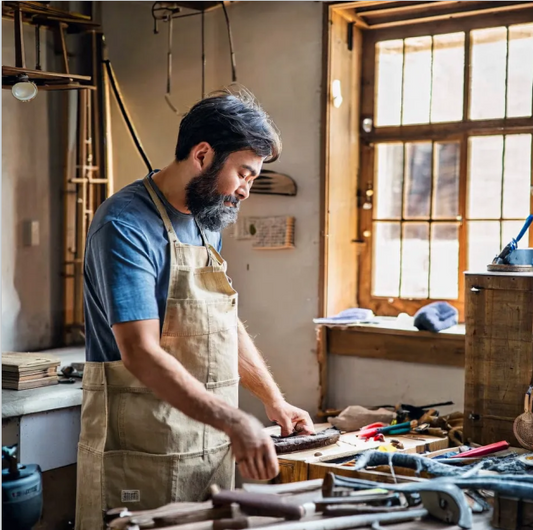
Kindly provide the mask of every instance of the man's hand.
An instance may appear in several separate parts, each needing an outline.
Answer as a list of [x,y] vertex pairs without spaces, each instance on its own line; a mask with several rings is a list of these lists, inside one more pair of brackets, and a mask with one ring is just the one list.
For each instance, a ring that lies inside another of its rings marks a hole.
[[315,430],[310,415],[305,411],[291,405],[284,400],[280,400],[265,406],[266,414],[270,420],[281,426],[281,436],[288,436],[295,431],[301,434],[314,434]]
[[264,431],[264,427],[257,419],[250,415],[246,414],[242,414],[237,422],[231,425],[226,431],[230,439],[232,446],[232,450],[239,468],[240,472],[243,477],[257,480],[269,480],[275,477],[279,472],[279,465],[273,442],[270,436]]

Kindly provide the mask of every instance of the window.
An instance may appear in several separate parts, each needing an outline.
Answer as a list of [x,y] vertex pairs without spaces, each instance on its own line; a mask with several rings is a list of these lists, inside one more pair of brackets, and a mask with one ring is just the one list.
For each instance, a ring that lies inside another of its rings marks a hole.
[[363,42],[363,60],[361,122],[366,119],[367,127],[361,129],[361,172],[359,182],[359,232],[364,244],[360,253],[359,282],[359,304],[385,315],[406,311],[411,313],[433,300],[446,300],[463,310],[463,271],[468,270],[485,270],[499,250],[517,235],[531,208],[533,124],[533,23],[518,21],[499,27],[480,27],[479,21],[472,20],[433,31],[437,25],[390,29],[366,32]]

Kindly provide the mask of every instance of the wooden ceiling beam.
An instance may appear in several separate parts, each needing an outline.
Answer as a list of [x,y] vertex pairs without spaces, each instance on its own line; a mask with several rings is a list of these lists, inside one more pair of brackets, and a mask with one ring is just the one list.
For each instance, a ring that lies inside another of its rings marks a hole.
[[[455,7],[460,4],[464,4],[464,1],[456,0],[451,1],[427,2],[422,2],[418,5],[413,5],[372,10],[359,12],[360,15],[365,17],[380,16],[386,16],[396,14],[402,14],[406,13],[408,14],[417,13],[440,8],[446,8]],[[471,3],[481,3],[479,2],[468,2]]]
[[374,30],[390,28],[401,26],[426,23],[463,18],[479,15],[485,15],[505,13],[508,12],[529,9],[533,9],[533,2],[525,2],[520,4],[509,5],[494,7],[488,7],[485,9],[479,9],[470,11],[456,12],[412,19],[405,19],[388,22],[369,25],[369,29]]

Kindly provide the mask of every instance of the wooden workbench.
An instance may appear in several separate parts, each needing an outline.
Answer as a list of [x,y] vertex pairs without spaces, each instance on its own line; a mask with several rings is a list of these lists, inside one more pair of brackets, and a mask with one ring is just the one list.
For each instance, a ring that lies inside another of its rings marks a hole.
[[[280,474],[276,480],[279,484],[321,478],[329,471],[348,476],[363,478],[379,481],[386,481],[388,475],[374,471],[366,471],[356,472],[352,469],[339,464],[331,463],[332,460],[355,455],[369,449],[375,449],[393,439],[401,441],[405,449],[401,452],[412,453],[421,453],[449,448],[448,438],[418,435],[414,436],[406,435],[397,435],[385,438],[385,442],[364,441],[358,438],[355,433],[346,433],[341,435],[340,439],[336,444],[321,448],[279,455]],[[314,425],[317,432],[330,427],[328,423]],[[279,435],[279,427],[271,427],[267,429],[273,435]]]

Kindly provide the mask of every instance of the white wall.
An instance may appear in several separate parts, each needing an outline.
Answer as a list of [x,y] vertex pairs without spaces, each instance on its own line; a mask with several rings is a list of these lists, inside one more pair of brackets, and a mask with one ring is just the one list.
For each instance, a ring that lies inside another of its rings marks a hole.
[[454,406],[438,408],[441,414],[459,410],[462,411],[464,407],[464,369],[460,368],[359,358],[342,356],[331,356],[329,364],[328,406],[332,408],[341,408],[349,404],[359,404],[369,406],[388,404],[404,403],[422,406],[433,403],[453,401]]
[[[248,242],[235,240],[229,230],[225,235],[223,253],[229,264],[229,273],[240,293],[240,312],[288,400],[315,413],[318,400],[318,380],[313,319],[318,309],[319,252],[321,75],[322,63],[322,6],[320,2],[254,2],[230,4],[228,11],[232,25],[239,81],[252,90],[281,130],[284,146],[282,159],[271,166],[292,176],[298,183],[298,195],[294,198],[252,195],[242,206],[242,215],[294,215],[296,219],[296,249],[291,251],[255,251]],[[142,141],[155,168],[172,161],[179,121],[164,102],[166,75],[166,25],[161,25],[160,34],[154,35],[149,2],[106,2],[101,3],[103,23],[110,56],[129,110]],[[370,405],[401,402],[421,404],[452,399],[457,405],[452,409],[462,409],[464,372],[460,369],[363,359],[331,357],[329,406],[340,407],[356,403]],[[201,96],[200,16],[174,21],[173,100],[183,112]],[[206,15],[207,92],[231,82],[226,30],[222,11],[216,10]],[[144,175],[146,171],[115,108],[113,112],[113,135],[116,190]],[[261,405],[244,391],[241,406],[266,421]]]
[[[55,239],[61,216],[61,211],[51,211],[52,206],[60,196],[60,188],[51,191],[51,183],[54,179],[50,169],[57,161],[51,161],[49,133],[53,120],[49,114],[50,94],[41,91],[32,103],[22,103],[14,99],[10,90],[2,90],[2,307],[2,350],[32,350],[50,347],[54,340],[59,312],[57,291],[60,279],[59,270],[52,266],[61,243]],[[14,47],[13,22],[2,20],[2,64],[14,65]],[[40,225],[40,245],[31,247],[23,246],[22,236],[24,221],[38,221]],[[28,66],[34,67],[33,27],[25,26],[24,32],[26,39],[26,58]],[[46,64],[46,43],[43,29],[42,62]]]

